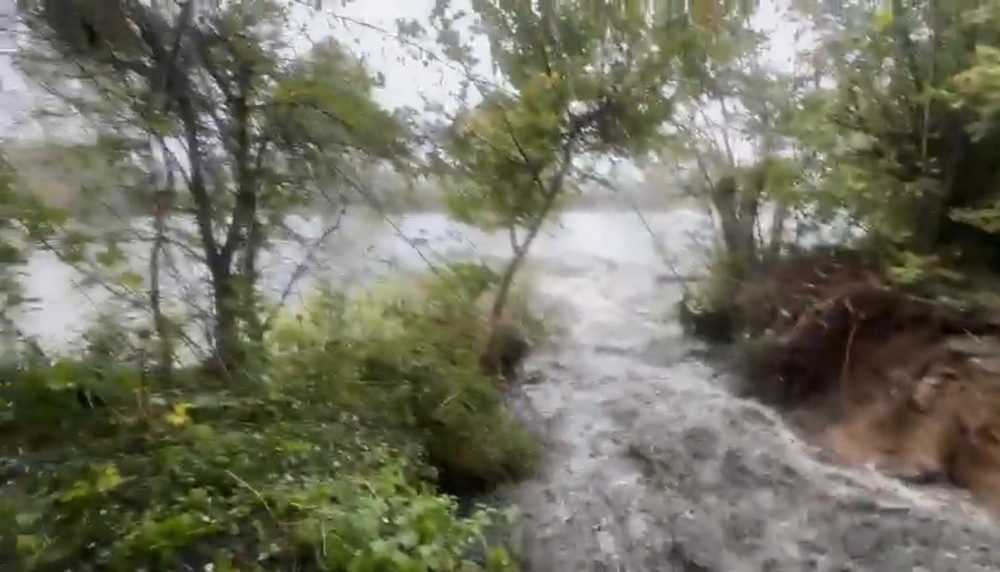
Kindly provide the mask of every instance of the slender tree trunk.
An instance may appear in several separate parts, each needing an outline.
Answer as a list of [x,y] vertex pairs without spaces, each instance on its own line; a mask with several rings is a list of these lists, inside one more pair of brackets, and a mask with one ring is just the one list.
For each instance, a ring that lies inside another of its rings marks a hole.
[[574,150],[571,137],[562,147],[561,156],[561,164],[558,170],[552,174],[547,183],[543,182],[539,173],[535,177],[535,182],[544,192],[544,199],[537,215],[529,226],[528,233],[523,242],[519,246],[516,237],[516,229],[513,223],[508,227],[514,255],[503,274],[491,312],[491,319],[494,324],[502,317],[515,276],[535,239],[544,223],[548,218],[557,200],[564,191],[566,177],[572,164]]
[[757,262],[758,252],[758,242],[756,234],[760,202],[764,187],[763,181],[753,179],[749,184],[741,186],[740,191],[736,216],[738,224],[738,231],[740,255],[748,265]]
[[264,241],[263,230],[256,216],[250,225],[247,241],[242,272],[242,286],[244,319],[246,326],[248,339],[258,344],[263,341],[264,327],[260,314],[257,288],[259,273],[257,266],[258,257]]
[[502,317],[517,272],[520,268],[532,244],[550,213],[556,200],[563,190],[563,180],[568,167],[567,165],[554,177],[545,196],[544,202],[537,216],[533,221],[523,242],[518,245],[514,227],[509,227],[512,248],[514,255],[508,264],[501,278],[497,293],[491,311],[491,319],[494,323]]
[[727,255],[734,265],[735,278],[747,270],[758,261],[758,253],[756,233],[760,188],[754,183],[749,189],[744,181],[738,182],[734,176],[729,175],[722,178],[712,187],[711,200],[719,219],[719,224]]
[[496,296],[492,305],[490,317],[494,324],[502,318],[516,274],[519,269],[527,251],[526,249],[518,249],[512,258],[509,262],[502,275]]
[[739,256],[742,250],[742,241],[740,237],[740,223],[738,217],[737,196],[740,192],[735,177],[730,175],[722,178],[711,187],[711,201],[719,220],[719,224],[723,240],[727,251],[730,256]]
[[154,241],[150,257],[150,303],[153,315],[154,326],[157,336],[157,376],[162,381],[169,381],[172,375],[173,353],[172,338],[168,321],[162,309],[160,280],[161,268],[161,259],[165,246],[165,228],[166,218],[172,196],[169,191],[162,191],[157,193],[155,200],[154,234]]
[[767,262],[772,263],[777,260],[781,253],[783,245],[783,238],[786,222],[790,213],[789,205],[783,201],[779,201],[772,218],[768,241]]

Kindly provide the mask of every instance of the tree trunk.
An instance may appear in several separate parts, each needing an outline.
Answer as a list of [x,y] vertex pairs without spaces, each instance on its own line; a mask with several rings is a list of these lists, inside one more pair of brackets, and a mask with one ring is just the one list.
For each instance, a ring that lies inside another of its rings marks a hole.
[[790,212],[789,205],[783,201],[779,201],[776,207],[772,218],[768,241],[767,263],[772,263],[777,260],[780,255],[784,243],[783,239],[786,222]]
[[514,279],[533,242],[537,236],[542,226],[547,219],[556,199],[562,190],[562,181],[561,177],[553,181],[554,188],[550,188],[538,215],[528,229],[528,233],[523,242],[519,245],[516,240],[515,230],[513,226],[509,227],[512,248],[514,255],[503,273],[491,311],[491,319],[494,323],[502,317]]
[[733,270],[737,277],[758,261],[757,240],[755,236],[759,191],[756,187],[749,189],[737,182],[734,176],[726,176],[713,186],[711,200],[719,219],[720,230],[724,241],[728,257],[734,264]]
[[510,261],[502,274],[497,293],[492,306],[490,315],[491,323],[496,323],[502,318],[513,283],[515,277],[528,249],[524,248],[515,251],[514,255]]
[[743,251],[744,243],[740,230],[739,211],[737,204],[739,189],[734,177],[728,176],[719,180],[712,188],[711,201],[718,217],[722,237],[729,255],[737,256]]
[[257,288],[259,273],[257,266],[258,257],[264,241],[263,229],[255,217],[250,226],[246,243],[243,264],[241,285],[243,298],[242,307],[248,338],[253,342],[259,344],[263,342],[264,328],[259,309]]
[[165,249],[166,235],[165,220],[172,201],[172,194],[168,191],[160,191],[155,195],[154,216],[154,228],[155,234],[150,257],[150,288],[149,295],[155,330],[158,339],[157,372],[157,376],[161,382],[169,381],[172,376],[173,356],[172,337],[168,321],[162,309],[160,280],[161,266],[160,261]]
[[240,305],[236,281],[229,268],[212,268],[215,313],[214,320],[214,335],[215,365],[224,369],[225,373],[231,376],[240,364],[240,355],[239,322],[238,317]]

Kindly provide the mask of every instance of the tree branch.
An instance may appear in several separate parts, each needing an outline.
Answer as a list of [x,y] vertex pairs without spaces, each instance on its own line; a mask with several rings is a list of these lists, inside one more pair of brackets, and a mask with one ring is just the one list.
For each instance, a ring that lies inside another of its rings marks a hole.
[[[330,236],[340,228],[344,216],[347,208],[347,203],[343,202],[334,222],[326,228],[316,240],[307,248],[306,253],[302,260],[297,264],[283,290],[278,300],[277,306],[283,306],[295,286],[307,272],[309,268],[309,264],[313,261],[317,250]],[[271,312],[264,321],[262,328],[265,332],[269,330],[275,316],[278,312]]]

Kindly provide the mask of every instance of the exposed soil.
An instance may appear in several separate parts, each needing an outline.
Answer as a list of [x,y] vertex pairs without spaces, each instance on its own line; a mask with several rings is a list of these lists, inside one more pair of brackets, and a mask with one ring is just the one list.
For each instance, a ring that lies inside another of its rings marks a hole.
[[762,300],[778,300],[769,325],[773,331],[748,352],[749,392],[783,408],[800,429],[831,451],[837,459],[852,464],[871,465],[888,474],[919,483],[948,485],[966,489],[978,503],[1000,513],[1000,318],[986,308],[961,309],[898,292],[885,286],[871,266],[854,254],[833,252],[811,257],[799,257],[776,269],[738,301],[742,307],[766,307]]

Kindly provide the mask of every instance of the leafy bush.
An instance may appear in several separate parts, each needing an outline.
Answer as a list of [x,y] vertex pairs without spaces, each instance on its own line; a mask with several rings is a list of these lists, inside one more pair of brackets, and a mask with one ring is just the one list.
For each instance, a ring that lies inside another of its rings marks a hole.
[[[263,425],[202,423],[179,403],[148,428],[126,428],[100,442],[82,441],[76,451],[62,450],[24,460],[10,471],[22,485],[4,495],[16,499],[17,547],[22,558],[19,570],[117,570],[203,568],[210,563],[218,570],[478,570],[482,568],[462,559],[494,516],[490,511],[478,511],[468,518],[458,518],[456,502],[421,485],[403,456],[345,422],[279,419]],[[505,569],[505,554],[492,551],[489,569]]]
[[519,426],[504,404],[502,389],[480,371],[479,359],[489,328],[475,302],[490,283],[465,265],[449,268],[426,282],[421,290],[404,289],[392,284],[350,304],[336,294],[318,293],[293,320],[281,320],[270,338],[274,351],[271,376],[286,380],[301,380],[297,387],[311,403],[329,402],[357,416],[364,424],[388,429],[409,447],[414,442],[450,489],[479,490],[527,475],[537,454],[534,440]]
[[[297,316],[282,316],[267,341],[270,359],[252,382],[235,386],[192,383],[156,386],[133,366],[90,359],[6,368],[0,375],[0,427],[8,436],[0,446],[0,511],[11,519],[18,571],[188,569],[243,570],[460,571],[516,569],[504,550],[484,540],[491,527],[512,517],[495,509],[460,510],[457,499],[434,490],[436,484],[483,487],[526,474],[536,456],[535,444],[506,411],[499,386],[478,371],[478,343],[486,333],[474,303],[434,279],[418,292],[378,292],[354,301],[332,293],[318,293]],[[76,400],[77,387],[92,387],[104,397],[107,406],[84,410]]]

